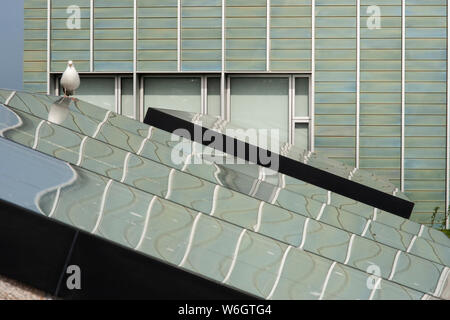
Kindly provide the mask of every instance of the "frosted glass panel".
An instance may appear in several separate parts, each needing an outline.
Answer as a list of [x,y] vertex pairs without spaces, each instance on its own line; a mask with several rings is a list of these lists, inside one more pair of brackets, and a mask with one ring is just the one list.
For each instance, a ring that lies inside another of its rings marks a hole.
[[309,149],[309,135],[308,124],[304,123],[296,123],[295,125],[294,140],[294,145],[302,149]]
[[232,77],[231,80],[231,121],[244,128],[267,129],[279,129],[280,142],[288,142],[288,114],[289,104],[288,100],[289,82],[289,78],[247,77]]
[[121,81],[121,102],[122,114],[131,118],[134,118],[134,112],[133,107],[134,109],[133,100],[133,79],[131,78],[122,78]]
[[100,78],[86,77],[81,79],[81,84],[79,88],[75,91],[75,97],[79,99],[98,106],[108,110],[114,111],[116,110],[115,103],[115,78]]
[[304,117],[309,116],[309,79],[307,78],[295,78],[295,116],[300,117]]
[[216,78],[208,77],[207,80],[207,106],[208,114],[214,116],[220,116],[221,114],[220,97],[220,82],[221,82],[220,78]]
[[169,77],[167,78],[145,78],[144,92],[145,96],[144,98],[145,108],[146,111],[149,107],[156,108],[160,108],[199,113],[201,112],[201,81],[200,77]]

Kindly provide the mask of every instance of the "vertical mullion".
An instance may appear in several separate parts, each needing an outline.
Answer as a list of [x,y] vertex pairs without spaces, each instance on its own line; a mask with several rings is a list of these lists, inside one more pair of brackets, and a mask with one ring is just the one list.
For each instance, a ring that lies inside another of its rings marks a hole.
[[405,29],[406,23],[405,25],[406,20],[405,13],[405,0],[402,0],[402,36],[401,40],[402,44],[401,60],[401,165],[401,175],[400,188],[401,192],[404,192],[404,188],[405,170],[404,166],[405,152]]
[[177,5],[177,71],[180,72],[181,70],[181,0],[178,0]]
[[314,153],[315,147],[315,137],[314,139],[315,133],[315,0],[311,1],[312,20],[311,28],[312,33],[311,56],[311,78],[310,93],[311,113],[310,118],[311,116],[310,131],[310,148]]
[[271,4],[270,0],[265,0],[267,1],[266,4],[266,71],[270,71],[270,45],[270,28],[271,24],[270,19],[270,12]]
[[225,80],[226,82],[225,73],[225,0],[222,0],[222,5],[221,26],[221,40],[222,46],[221,51],[222,49],[221,56],[221,72],[220,93],[221,101],[220,99],[221,112],[221,116],[222,118],[226,118],[225,91]]
[[295,125],[293,119],[295,105],[294,98],[294,90],[293,90],[295,83],[295,76],[290,74],[289,79],[289,91],[288,95],[289,95],[288,99],[289,103],[288,115],[289,119],[289,130],[288,134],[289,139],[289,143],[294,144],[293,133],[295,129]]
[[207,84],[207,77],[205,76],[201,76],[201,113],[203,114],[207,114],[207,96],[206,98],[207,90],[206,88]]
[[119,114],[122,114],[121,97],[121,77],[117,75],[113,78],[115,78],[115,102],[116,100],[115,112]]
[[94,0],[90,0],[90,72],[93,72],[94,70]]
[[51,79],[50,75],[51,67],[51,9],[52,3],[51,5],[51,0],[47,0],[47,94],[51,94],[50,90],[51,86],[50,83]]
[[356,140],[355,161],[355,167],[359,169],[360,163],[360,27],[361,29],[360,22],[360,0],[357,0],[356,7],[357,5],[357,24],[356,57],[357,68],[356,75],[356,134]]
[[[450,17],[449,19],[450,13],[449,4],[447,1],[447,107],[447,118],[446,153],[446,193],[445,206],[445,210],[449,210],[450,182],[450,109],[449,105],[450,101],[450,84],[449,69],[450,59],[449,50],[450,38],[449,34],[450,30]],[[449,216],[447,216],[446,225],[446,229],[449,229]]]
[[137,76],[137,0],[134,0],[134,12],[133,33],[133,117],[136,121],[137,119],[137,91],[138,87]]

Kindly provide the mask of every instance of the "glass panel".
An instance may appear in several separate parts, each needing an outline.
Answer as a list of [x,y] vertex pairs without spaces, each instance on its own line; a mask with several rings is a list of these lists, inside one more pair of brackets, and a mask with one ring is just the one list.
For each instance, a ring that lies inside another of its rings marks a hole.
[[[101,107],[108,110],[114,111],[116,110],[115,87],[115,78],[100,78],[86,77],[81,79],[81,84],[79,88],[75,91],[75,97],[79,99]],[[63,92],[62,90],[59,92]]]
[[299,148],[304,149],[309,149],[309,135],[308,124],[306,123],[295,123],[294,141],[294,145]]
[[122,78],[121,81],[121,113],[126,116],[133,118],[134,118],[133,91],[133,79],[131,78]]
[[279,129],[280,142],[288,142],[288,114],[289,104],[288,100],[289,82],[288,78],[245,77],[239,78],[234,76],[231,80],[231,121],[245,128],[266,129]]
[[221,116],[220,95],[220,89],[221,79],[219,78],[208,77],[207,80],[207,106],[208,114],[212,116]]
[[148,107],[169,109],[192,112],[201,112],[201,77],[195,77],[190,78],[186,77],[178,77],[156,78],[151,77],[145,79],[144,92],[145,95],[144,100],[146,111]]
[[309,79],[305,77],[297,77],[299,78],[295,78],[295,116],[300,117],[304,117],[309,116]]

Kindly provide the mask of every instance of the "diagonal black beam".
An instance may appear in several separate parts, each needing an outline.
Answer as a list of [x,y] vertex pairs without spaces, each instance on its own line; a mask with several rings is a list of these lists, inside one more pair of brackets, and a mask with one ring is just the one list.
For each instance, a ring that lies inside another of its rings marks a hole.
[[[270,163],[267,163],[267,154],[271,159],[278,157],[279,165],[279,172],[352,199],[391,213],[401,217],[409,219],[414,206],[414,203],[339,176],[292,159],[266,150],[226,135],[193,123],[169,114],[159,109],[149,108],[144,119],[144,123],[171,133],[179,129],[183,129],[188,133],[185,138],[216,149],[247,161],[251,161],[265,167],[270,167]],[[204,139],[206,132],[208,139]],[[257,157],[251,159],[249,155]],[[235,146],[231,149],[229,146]]]

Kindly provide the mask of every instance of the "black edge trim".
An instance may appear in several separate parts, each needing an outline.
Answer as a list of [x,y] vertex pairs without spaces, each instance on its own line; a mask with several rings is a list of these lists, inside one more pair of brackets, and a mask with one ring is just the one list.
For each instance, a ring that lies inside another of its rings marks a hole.
[[[352,199],[391,213],[404,218],[409,219],[414,207],[414,203],[347,179],[289,158],[272,153],[272,156],[279,156],[279,172]],[[257,164],[266,167],[270,166],[261,160],[261,154],[271,154],[267,150],[254,146],[223,134],[195,124],[166,113],[161,110],[152,108],[148,108],[144,121],[147,124],[171,133],[178,129],[185,129],[190,135],[187,139],[200,143],[207,146],[212,142],[202,140],[202,137],[207,130],[208,135],[212,137],[212,141],[223,141],[222,145],[215,144],[214,147],[233,156],[238,157],[237,150],[246,150],[245,155],[242,159],[249,161],[249,154],[257,154]],[[234,151],[227,150],[226,145],[234,145]],[[194,132],[201,132],[202,136],[195,135]]]
[[[107,240],[80,230],[6,201],[0,199],[0,274],[23,283],[50,294],[56,293],[58,297],[68,299],[124,299],[195,300],[200,299],[253,300],[255,297],[186,271]],[[66,285],[69,274],[66,274],[66,265],[78,265],[81,270],[81,290],[69,290]],[[60,281],[61,287],[57,288]]]

